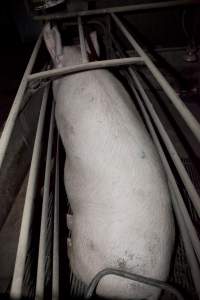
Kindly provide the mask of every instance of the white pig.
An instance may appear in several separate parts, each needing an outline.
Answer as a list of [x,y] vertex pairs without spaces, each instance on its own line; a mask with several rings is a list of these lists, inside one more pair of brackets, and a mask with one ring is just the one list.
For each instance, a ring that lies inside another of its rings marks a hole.
[[[71,226],[72,236],[68,244],[68,254],[72,270],[77,277],[87,285],[98,272],[106,268],[114,268],[165,281],[168,275],[169,271],[174,238],[174,226],[170,198],[165,176],[158,154],[130,97],[120,82],[108,70],[93,70],[67,76],[55,81],[53,86],[56,105],[55,113],[57,125],[66,153],[64,176],[65,187],[73,214]],[[160,289],[111,275],[108,275],[101,280],[97,288],[97,294],[103,297],[119,299],[147,299],[152,300],[159,299]],[[60,35],[56,27],[51,28],[47,24],[44,31],[45,41],[54,63],[55,67],[68,66],[82,63],[80,46],[74,46],[62,47]]]

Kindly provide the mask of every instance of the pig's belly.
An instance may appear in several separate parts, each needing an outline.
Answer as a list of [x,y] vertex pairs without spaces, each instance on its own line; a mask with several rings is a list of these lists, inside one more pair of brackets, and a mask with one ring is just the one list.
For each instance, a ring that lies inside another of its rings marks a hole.
[[[56,119],[66,152],[65,175],[65,186],[73,213],[71,242],[68,243],[68,251],[71,267],[76,276],[87,285],[100,270],[110,267],[128,271],[164,281],[168,275],[174,235],[173,221],[168,189],[158,156],[151,141],[127,94],[123,91],[123,102],[120,94],[123,87],[119,86],[120,92],[116,91],[116,86],[118,82],[105,72],[102,80],[104,87],[104,93],[100,84],[101,93],[92,93],[90,85],[95,76],[88,78],[88,85],[83,87],[81,96],[77,97],[77,91],[71,88],[73,80],[65,83],[71,93],[69,99],[60,98],[56,105]],[[157,299],[160,291],[155,288],[133,282],[129,280],[110,275],[102,279],[97,289],[97,294],[105,297],[127,299]],[[111,87],[114,79],[113,91],[105,88],[111,78]]]

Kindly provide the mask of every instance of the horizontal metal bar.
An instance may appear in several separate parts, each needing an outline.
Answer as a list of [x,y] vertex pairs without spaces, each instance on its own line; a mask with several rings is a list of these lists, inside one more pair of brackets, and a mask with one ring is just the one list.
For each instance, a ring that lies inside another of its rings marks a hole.
[[59,298],[59,135],[57,132],[57,139],[56,156],[56,160],[55,181],[55,185],[54,206],[54,220],[53,239],[53,255],[52,276],[52,299],[54,300],[58,300]]
[[79,15],[78,20],[78,25],[79,35],[80,45],[82,57],[82,61],[83,63],[87,63],[88,62],[88,58],[87,54],[85,41],[83,28],[81,20],[81,18]]
[[[141,110],[152,138],[160,156],[161,160],[167,176],[170,187],[173,187],[172,195],[175,194],[176,198],[172,197],[172,203],[174,208],[174,210],[181,234],[183,241],[186,254],[191,270],[191,272],[195,287],[197,291],[198,295],[200,295],[200,288],[199,284],[200,280],[200,269],[194,250],[195,242],[193,245],[186,227],[187,218],[185,221],[180,212],[179,206],[181,207],[183,201],[182,197],[179,191],[173,174],[166,158],[163,150],[154,128],[152,124],[149,116],[142,102],[138,93],[135,88],[131,80],[130,85],[133,92],[136,97],[138,104]],[[178,200],[182,199],[179,203],[178,210],[175,201],[176,199]]]
[[173,0],[169,1],[157,2],[150,3],[136,4],[123,6],[119,6],[107,8],[102,8],[98,9],[90,10],[75,12],[65,12],[55,13],[44,15],[32,16],[36,20],[50,20],[63,19],[75,17],[80,16],[87,16],[104,14],[111,13],[115,13],[130,12],[148,10],[153,9],[166,8],[178,6],[183,5],[199,4],[199,0],[193,1],[195,0]]
[[176,93],[159,70],[144,51],[142,48],[128,31],[119,19],[115,14],[111,14],[113,19],[121,31],[136,51],[144,60],[144,62],[155,78],[158,82],[177,110],[198,141],[199,143],[200,141],[200,125],[193,115],[186,106],[183,102],[177,95]]
[[97,286],[102,278],[109,275],[114,275],[123,278],[129,279],[133,281],[142,283],[147,285],[156,287],[160,289],[165,290],[176,296],[176,299],[180,300],[184,300],[184,299],[178,290],[168,284],[164,282],[159,280],[146,277],[133,273],[125,271],[112,268],[107,268],[97,273],[90,283],[87,289],[86,288],[85,297],[87,299],[91,299],[94,292],[97,287]]
[[28,82],[27,77],[31,72],[33,68],[38,53],[42,42],[42,33],[41,33],[36,43],[33,51],[28,64],[25,71],[19,87],[16,95],[11,109],[5,124],[0,140],[0,169],[1,169],[6,152],[10,139],[16,120],[19,112],[24,95],[27,85]]
[[48,142],[47,150],[46,163],[45,171],[44,188],[43,196],[42,209],[41,221],[40,232],[39,248],[38,261],[37,275],[36,286],[35,299],[39,300],[44,299],[45,277],[45,264],[46,260],[47,238],[47,227],[48,211],[49,195],[50,197],[49,190],[50,186],[51,170],[51,165],[52,151],[53,145],[54,123],[54,106],[55,108],[54,101],[53,101],[51,113]]
[[29,236],[31,228],[31,222],[33,214],[34,206],[34,201],[36,189],[37,179],[42,146],[42,138],[45,118],[47,102],[48,98],[49,90],[49,85],[45,88],[44,92],[41,107],[38,123],[35,140],[32,157],[26,194],[21,226],[16,258],[14,271],[11,288],[10,295],[11,299],[21,299],[23,295],[22,294],[22,289],[23,281],[25,270],[25,265],[28,248]]
[[55,69],[50,70],[32,74],[27,77],[29,81],[37,79],[42,79],[51,78],[55,79],[59,77],[79,72],[90,70],[105,68],[110,67],[114,67],[126,65],[137,64],[143,63],[143,60],[139,57],[131,57],[133,58],[128,58],[118,59],[108,60],[96,61],[83,64],[66,67]]

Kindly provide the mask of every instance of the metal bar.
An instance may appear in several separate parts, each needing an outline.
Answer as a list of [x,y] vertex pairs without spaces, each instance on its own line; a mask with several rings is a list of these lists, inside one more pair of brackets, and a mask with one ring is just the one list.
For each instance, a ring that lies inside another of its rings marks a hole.
[[108,60],[96,61],[83,64],[66,67],[44,71],[32,74],[28,76],[28,81],[34,80],[37,79],[55,78],[63,76],[74,73],[90,70],[102,68],[113,67],[127,65],[138,63],[142,63],[143,62],[142,58],[138,57],[131,57],[133,58],[128,58],[118,59]]
[[81,18],[79,15],[78,20],[78,26],[79,34],[80,44],[82,57],[82,61],[83,63],[87,63],[88,62],[88,58],[87,54],[85,41],[83,28],[81,20]]
[[37,273],[36,288],[35,299],[40,300],[44,298],[45,278],[45,263],[46,259],[47,239],[47,224],[48,214],[49,192],[50,185],[51,171],[51,165],[52,149],[53,145],[54,123],[54,111],[55,105],[53,100],[52,106],[49,133],[47,150],[46,163],[45,171],[44,188],[43,196],[42,209],[41,223],[40,230],[39,251],[38,258],[38,264]]
[[[191,269],[191,272],[195,287],[199,297],[200,295],[200,288],[199,284],[200,280],[200,268],[196,257],[194,251],[187,229],[185,225],[184,219],[182,218],[179,209],[177,214],[177,211],[176,205],[175,201],[173,201],[172,202],[174,209],[179,226],[180,231],[182,236],[187,258]],[[135,95],[147,125],[155,145],[157,149],[167,175],[168,180],[173,189],[173,194],[175,194],[177,200],[179,199],[180,195],[181,194],[177,193],[178,189],[174,176],[168,163],[160,143],[152,124],[150,119],[137,91],[136,90],[132,82],[130,82],[130,86],[132,89]],[[176,198],[172,197],[172,200]],[[181,207],[181,203],[180,201],[180,205]]]
[[200,141],[200,125],[193,115],[188,109],[182,101],[177,95],[173,88],[170,85],[162,74],[154,64],[148,56],[141,47],[136,41],[133,37],[128,31],[119,19],[115,14],[111,14],[113,19],[122,32],[139,55],[143,58],[144,62],[153,75],[156,79],[177,110],[184,120],[198,141],[199,143]]
[[109,13],[115,13],[130,12],[147,10],[172,7],[184,5],[199,4],[198,0],[194,1],[190,0],[171,0],[173,1],[168,1],[149,3],[137,4],[122,6],[106,8],[102,8],[93,10],[82,11],[76,12],[65,12],[55,13],[44,15],[32,16],[36,20],[50,20],[63,19],[81,16],[87,16],[104,14]]
[[23,98],[27,85],[28,81],[27,77],[31,72],[32,70],[40,48],[42,40],[42,33],[41,33],[36,43],[31,56],[28,64],[25,71],[21,82],[16,95],[14,101],[3,130],[0,140],[0,169],[1,169],[6,152],[12,132],[18,115]]
[[[170,156],[174,163],[183,182],[184,183],[192,202],[200,218],[200,198],[187,172],[179,156],[178,155],[176,150],[161,122],[156,113],[151,102],[140,82],[137,77],[136,73],[129,67],[129,72],[135,83],[140,93],[148,111],[152,118],[155,125],[159,132],[170,155]],[[184,215],[192,236],[192,239],[195,245],[196,252],[198,256],[200,263],[200,243],[197,235],[193,225],[186,208],[183,200],[177,187],[177,191],[176,196],[178,193],[179,202],[183,215]]]
[[54,207],[54,222],[53,243],[53,257],[52,276],[52,299],[54,300],[58,300],[59,298],[59,134],[57,134],[57,143],[56,156],[55,185]]
[[[148,96],[138,78],[138,77],[137,73],[132,69],[134,68],[129,67],[128,69],[131,76],[144,102],[161,136],[170,155],[170,156],[174,163],[183,182],[187,190],[193,204],[197,212],[199,217],[200,217],[200,198],[187,172],[177,152],[166,131],[155,110]],[[112,40],[114,44],[117,49],[121,54],[121,55],[125,55],[124,54],[120,46],[113,36],[112,35]]]
[[25,269],[25,263],[27,254],[29,237],[30,232],[31,228],[31,223],[34,206],[34,201],[36,188],[39,165],[42,146],[42,136],[43,132],[46,109],[49,90],[49,85],[45,88],[42,101],[40,113],[38,123],[34,146],[33,151],[32,159],[30,168],[29,177],[26,194],[22,220],[20,233],[17,252],[14,271],[11,288],[10,295],[11,299],[21,299],[22,295],[22,288]]
[[[180,208],[189,232],[195,252],[200,262],[200,242],[195,228],[194,227],[188,212],[186,207],[179,190],[176,184],[176,182],[172,173],[170,169],[168,169],[168,172],[169,176],[173,182],[173,188],[175,191],[176,197],[178,200],[178,204]],[[137,99],[139,104],[141,109],[143,107],[141,103],[139,103],[141,101],[137,92],[134,86],[130,83],[130,85]],[[147,102],[143,99],[148,110],[148,100]],[[149,110],[150,115],[152,116],[151,114],[151,110]],[[169,168],[167,164],[165,168]],[[154,124],[158,126],[157,128],[159,127],[157,123]],[[142,98],[143,96],[143,94],[141,94]],[[154,122],[154,117],[153,120]]]
[[166,146],[171,158],[173,161],[184,184],[193,204],[196,210],[199,217],[200,219],[200,198],[183,164],[176,150],[167,133],[156,112],[150,100],[138,78],[136,74],[136,72],[134,72],[132,68],[129,68],[129,71],[139,91],[152,118]]
[[128,279],[148,285],[156,287],[160,289],[165,290],[171,293],[176,296],[176,298],[180,300],[184,300],[184,299],[177,289],[164,282],[159,280],[146,277],[136,274],[121,270],[111,268],[107,268],[97,273],[90,283],[87,289],[86,288],[85,297],[87,299],[91,299],[94,292],[94,291],[102,278],[108,275],[113,275]]

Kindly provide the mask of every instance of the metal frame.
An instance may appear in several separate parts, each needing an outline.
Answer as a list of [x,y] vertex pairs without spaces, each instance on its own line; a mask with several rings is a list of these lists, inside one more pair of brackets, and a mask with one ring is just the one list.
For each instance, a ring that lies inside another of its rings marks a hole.
[[55,13],[51,14],[34,16],[35,21],[36,20],[43,20],[47,21],[52,20],[64,19],[81,16],[90,16],[114,13],[121,13],[139,11],[143,11],[153,9],[158,9],[163,8],[174,7],[184,5],[200,4],[198,0],[172,0],[170,1],[166,1],[149,3],[137,4],[123,6],[107,8],[97,9],[84,11],[74,12]]
[[[179,174],[192,200],[199,215],[200,215],[199,196],[181,162],[164,128],[151,104],[142,86],[137,74],[130,65],[143,63],[151,72],[193,133],[199,143],[200,141],[200,125],[181,100],[149,57],[113,12],[120,12],[132,10],[155,8],[187,4],[191,4],[191,1],[172,1],[159,3],[135,5],[124,8],[114,8],[110,10],[94,12],[90,11],[87,13],[81,12],[77,14],[78,18],[77,22],[78,26],[82,55],[82,64],[74,66],[50,70],[32,74],[31,73],[41,45],[42,39],[42,33],[36,44],[19,88],[13,105],[3,131],[0,141],[0,169],[1,169],[7,148],[20,108],[28,82],[33,80],[49,78],[51,80],[65,75],[88,70],[111,67],[122,66],[128,66],[130,86],[131,86],[145,119],[153,140],[157,148],[167,175],[172,196],[172,202],[183,240],[189,264],[191,268],[193,279],[199,297],[200,299],[200,290],[199,286],[200,278],[200,271],[197,259],[200,261],[200,243],[195,229],[186,208],[169,165],[166,158],[147,111],[149,112],[172,158]],[[88,62],[82,21],[80,16],[85,15],[103,14],[112,12],[111,17],[139,55],[138,57],[121,58],[95,62]],[[38,123],[29,176],[22,221],[14,272],[10,294],[12,299],[20,299],[22,295],[23,280],[25,271],[25,264],[28,248],[29,234],[34,206],[34,200],[42,143],[42,137],[49,87],[49,83],[45,89]],[[52,142],[52,131],[54,119],[52,110],[50,126],[49,141],[46,167],[41,227],[36,295],[40,298],[43,293],[44,281],[44,257],[45,231],[44,226],[47,216],[48,189],[50,176],[50,161]],[[56,168],[54,214],[54,236],[53,283],[57,290],[54,298],[58,298],[58,278],[59,270],[58,261],[59,257],[55,255],[58,248],[58,240],[55,239],[55,235],[58,231],[59,222],[58,217],[58,204],[59,192],[58,188],[59,164],[58,146],[57,145]],[[64,19],[70,15],[59,16]],[[56,20],[57,17],[50,16]],[[141,100],[143,99],[145,106]]]

